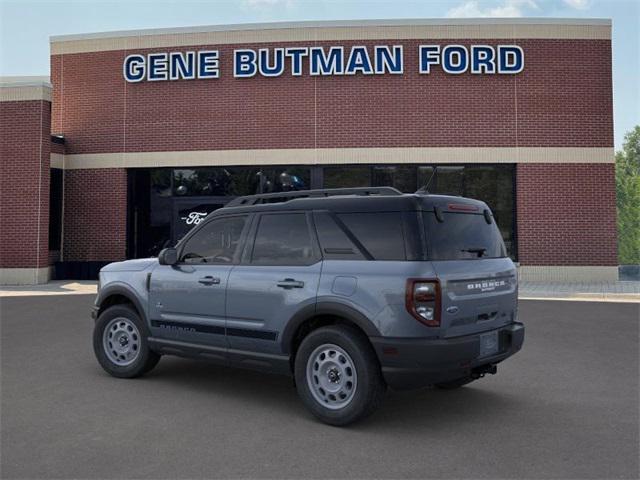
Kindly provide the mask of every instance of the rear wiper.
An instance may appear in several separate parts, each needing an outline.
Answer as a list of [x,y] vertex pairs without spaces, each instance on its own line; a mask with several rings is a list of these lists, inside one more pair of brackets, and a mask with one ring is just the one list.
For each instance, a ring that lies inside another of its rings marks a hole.
[[476,253],[478,257],[482,257],[485,253],[487,249],[485,248],[477,247],[479,248],[473,248],[463,249],[460,251],[465,252],[472,253]]

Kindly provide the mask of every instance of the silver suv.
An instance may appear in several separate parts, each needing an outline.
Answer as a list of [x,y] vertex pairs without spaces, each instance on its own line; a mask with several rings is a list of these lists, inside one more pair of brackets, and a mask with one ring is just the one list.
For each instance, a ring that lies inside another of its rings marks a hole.
[[484,202],[458,197],[401,193],[391,187],[378,188],[314,190],[240,197],[217,211],[187,234],[176,247],[163,250],[157,258],[123,261],[103,267],[93,314],[95,321],[93,344],[98,361],[107,372],[116,377],[135,377],[150,371],[164,354],[180,355],[293,376],[298,393],[311,412],[327,424],[344,425],[367,416],[378,407],[388,386],[398,389],[425,387],[457,388],[496,370],[496,364],[517,352],[523,344],[524,326],[517,322],[517,276],[491,212]]

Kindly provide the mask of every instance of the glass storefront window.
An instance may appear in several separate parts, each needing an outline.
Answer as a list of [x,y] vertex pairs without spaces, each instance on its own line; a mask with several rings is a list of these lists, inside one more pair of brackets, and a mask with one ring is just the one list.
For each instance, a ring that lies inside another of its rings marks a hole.
[[435,194],[461,195],[485,201],[492,210],[510,256],[516,259],[514,173],[514,164],[478,165],[432,165],[426,164],[376,165],[283,166],[253,167],[199,167],[185,168],[131,169],[132,176],[131,221],[129,251],[136,256],[156,255],[162,247],[179,239],[199,220],[237,196],[318,188],[346,188],[380,186],[392,186],[405,193],[412,193],[419,190]]
[[417,190],[416,167],[412,165],[386,166],[374,166],[372,176],[372,186],[391,186],[399,190],[404,193],[413,193]]
[[436,166],[436,189],[434,193],[445,195],[451,195],[464,196],[464,173],[465,167],[460,166],[450,167]]
[[435,168],[430,166],[418,166],[417,170],[418,190],[422,192],[429,193],[433,193],[435,190]]
[[332,166],[330,167],[324,167],[323,172],[324,180],[324,184],[323,188],[344,188],[367,187],[371,187],[371,170],[369,166]]
[[310,176],[310,169],[302,167],[271,167],[263,169],[248,167],[206,167],[190,169],[173,169],[173,195],[182,197],[191,196],[236,196],[307,189],[309,184]]

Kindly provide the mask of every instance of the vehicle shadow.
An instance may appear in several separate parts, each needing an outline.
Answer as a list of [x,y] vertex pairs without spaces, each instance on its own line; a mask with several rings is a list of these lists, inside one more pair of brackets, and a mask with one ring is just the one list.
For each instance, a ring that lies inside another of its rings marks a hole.
[[[450,428],[452,423],[481,418],[488,422],[499,420],[509,413],[521,411],[523,400],[513,393],[499,392],[493,385],[480,381],[455,390],[448,391],[431,388],[409,391],[397,391],[389,390],[379,410],[371,417],[351,427],[363,431],[423,430],[427,426],[432,431]],[[163,358],[157,368],[143,379],[152,383],[174,384],[175,387],[229,398],[265,411],[265,413],[280,413],[284,415],[298,415],[306,417],[309,421],[321,424],[308,413],[298,398],[292,378],[247,370],[221,366],[206,362],[173,357]]]

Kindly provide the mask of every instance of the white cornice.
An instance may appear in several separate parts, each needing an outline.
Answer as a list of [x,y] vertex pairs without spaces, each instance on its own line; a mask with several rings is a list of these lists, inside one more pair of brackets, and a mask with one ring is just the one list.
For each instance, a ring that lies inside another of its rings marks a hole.
[[24,76],[20,77],[14,76],[2,76],[0,79],[0,102],[13,101],[23,101],[40,100],[51,101],[51,94],[52,86],[49,81],[49,77],[39,76]]
[[150,35],[183,34],[196,33],[289,29],[310,28],[352,27],[427,26],[462,26],[485,25],[561,25],[584,26],[611,26],[611,20],[599,18],[472,18],[444,19],[410,19],[311,21],[258,23],[219,25],[210,25],[183,27],[131,30],[62,35],[50,36],[50,43],[79,40],[130,37]]
[[355,20],[317,22],[293,22],[205,26],[137,30],[51,36],[51,54],[60,54],[148,48],[159,48],[195,45],[212,45],[275,42],[312,41],[423,39],[512,39],[539,38],[562,39],[611,39],[611,19],[572,19],[538,18],[483,19],[439,19]]
[[589,164],[614,162],[614,147],[394,147],[389,148],[281,149],[186,151],[67,154],[62,157],[56,156],[52,161],[57,167],[69,170],[82,169],[217,166],[295,165],[342,164],[424,164],[426,159],[431,163],[447,164],[452,163],[486,164],[497,163],[578,163]]

